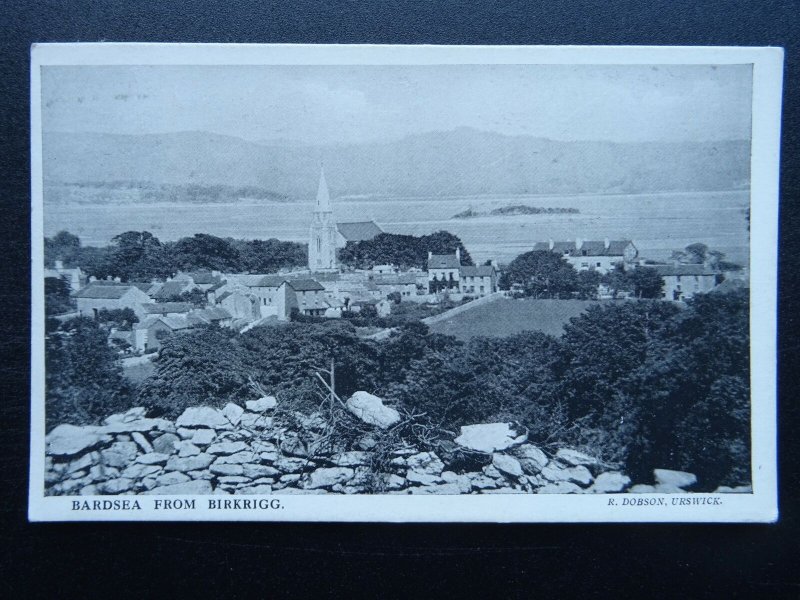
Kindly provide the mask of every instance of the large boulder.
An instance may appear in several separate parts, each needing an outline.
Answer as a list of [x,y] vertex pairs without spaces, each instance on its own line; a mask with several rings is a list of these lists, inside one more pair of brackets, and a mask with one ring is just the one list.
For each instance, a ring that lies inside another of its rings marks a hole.
[[592,493],[616,493],[622,491],[632,483],[629,477],[619,472],[605,472],[598,475],[588,491]]
[[180,441],[178,435],[171,433],[164,433],[153,441],[153,448],[156,453],[172,455],[177,451],[176,443]]
[[134,420],[115,422],[110,423],[99,428],[102,432],[112,434],[129,434],[135,432],[147,432],[156,430],[165,431],[171,429],[171,424],[166,419],[156,419],[138,418]]
[[143,494],[160,495],[198,495],[211,494],[212,488],[210,481],[200,479],[186,482],[178,483],[156,487],[146,491],[142,492]]
[[68,424],[62,424],[53,429],[46,437],[46,454],[53,456],[74,456],[95,448],[111,441],[111,437],[99,432],[94,427],[80,427]]
[[233,403],[228,403],[222,410],[223,415],[227,418],[230,423],[235,426],[238,425],[242,417],[244,410],[239,406]]
[[504,454],[494,453],[492,460],[492,465],[499,471],[504,474],[516,478],[523,476],[523,470],[519,461],[512,457]]
[[199,454],[199,455],[182,458],[173,455],[168,459],[165,469],[168,471],[173,471],[188,472],[207,468],[214,460],[214,457],[205,453]]
[[548,459],[545,453],[537,447],[531,444],[523,444],[513,450],[513,454],[518,458],[524,471],[530,474],[537,474],[541,469],[547,465]]
[[589,466],[598,465],[599,461],[595,458],[584,453],[572,449],[562,448],[557,451],[556,458],[569,465],[574,466]]
[[388,428],[397,423],[401,420],[399,412],[393,408],[385,406],[382,400],[378,397],[363,391],[356,391],[347,401],[346,406],[351,413],[361,420],[367,423],[378,427],[384,429]]
[[132,442],[116,442],[108,448],[101,451],[100,456],[101,462],[108,466],[119,468],[123,468],[127,466],[135,460],[139,450],[137,444]]
[[333,467],[329,468],[321,468],[317,469],[310,474],[309,479],[305,487],[308,489],[327,488],[337,484],[346,482],[352,479],[355,473],[353,469],[344,467]]
[[674,486],[678,488],[687,488],[697,483],[697,478],[694,474],[686,472],[663,469],[655,469],[653,472],[656,483],[665,486]]
[[585,466],[580,466],[563,468],[552,462],[541,470],[541,476],[552,482],[570,482],[583,485],[588,485],[592,482],[593,478],[590,472]]
[[244,442],[238,441],[227,441],[225,442],[221,442],[210,445],[206,450],[209,454],[220,455],[231,455],[245,450],[248,446]]
[[515,423],[489,423],[461,426],[461,435],[454,439],[456,443],[463,447],[480,452],[491,453],[508,449],[522,444],[527,441],[528,435],[524,428]]
[[247,410],[254,413],[261,413],[267,410],[274,409],[277,405],[277,399],[273,396],[264,396],[256,400],[246,401],[245,404]]
[[178,418],[175,426],[189,428],[202,428],[221,429],[230,428],[230,422],[221,411],[210,407],[199,407],[191,407],[186,409]]

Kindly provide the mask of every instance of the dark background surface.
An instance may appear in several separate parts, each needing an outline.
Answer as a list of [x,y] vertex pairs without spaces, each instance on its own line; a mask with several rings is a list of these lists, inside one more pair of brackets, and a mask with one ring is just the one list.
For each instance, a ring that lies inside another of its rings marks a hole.
[[[450,595],[516,597],[617,594],[644,596],[739,596],[798,597],[800,593],[797,534],[798,451],[797,344],[791,331],[797,309],[798,204],[800,192],[798,126],[798,1],[663,1],[437,2],[402,0],[378,2],[313,1],[271,2],[135,1],[8,1],[0,8],[0,171],[3,287],[2,376],[0,380],[0,478],[2,526],[0,530],[2,589],[29,596],[158,594],[272,597],[351,594],[419,596]],[[76,41],[511,44],[767,45],[786,47],[783,120],[779,318],[781,520],[776,525],[452,525],[174,524],[28,524],[26,519],[29,413],[29,56],[30,43]]]

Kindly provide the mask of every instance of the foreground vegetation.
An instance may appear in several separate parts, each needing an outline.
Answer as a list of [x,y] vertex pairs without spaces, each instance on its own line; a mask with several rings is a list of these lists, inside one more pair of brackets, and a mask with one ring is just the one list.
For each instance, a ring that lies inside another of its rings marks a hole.
[[410,321],[384,342],[361,339],[352,324],[342,320],[323,323],[292,323],[271,327],[257,327],[243,334],[211,326],[167,339],[155,361],[155,373],[134,389],[125,381],[96,323],[85,319],[71,320],[47,336],[47,415],[49,428],[60,422],[87,423],[129,406],[144,404],[155,414],[178,416],[186,407],[204,403],[218,407],[252,398],[252,380],[280,399],[310,414],[321,402],[314,372],[335,360],[336,390],[343,397],[364,389],[403,409],[425,414],[437,427],[453,432],[461,425],[513,419],[528,427],[532,441],[547,446],[568,445],[586,450],[620,466],[635,479],[645,477],[654,466],[686,470],[697,473],[702,488],[749,483],[749,417],[748,300],[746,292],[697,296],[686,308],[651,300],[595,305],[571,320],[560,338],[533,331],[502,338],[477,337],[465,342],[432,332],[420,322]]

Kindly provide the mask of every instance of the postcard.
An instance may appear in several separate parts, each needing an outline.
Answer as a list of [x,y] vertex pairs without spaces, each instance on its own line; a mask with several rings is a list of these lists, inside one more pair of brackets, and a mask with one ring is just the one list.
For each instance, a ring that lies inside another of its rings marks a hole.
[[31,69],[32,243],[32,381],[29,519],[38,521],[732,522],[772,522],[778,518],[776,448],[776,338],[778,179],[783,52],[779,48],[136,44],[34,44]]

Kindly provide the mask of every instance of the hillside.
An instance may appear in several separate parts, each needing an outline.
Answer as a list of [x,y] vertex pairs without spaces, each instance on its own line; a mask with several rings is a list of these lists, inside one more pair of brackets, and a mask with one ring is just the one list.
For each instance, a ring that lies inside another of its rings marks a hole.
[[749,144],[745,141],[682,143],[615,143],[603,141],[562,142],[527,136],[509,136],[466,128],[421,134],[386,143],[322,146],[264,145],[229,136],[201,132],[137,135],[82,133],[45,133],[43,151],[45,181],[72,182],[138,181],[159,184],[216,184],[234,186],[257,186],[280,196],[307,197],[315,193],[320,162],[324,162],[329,183],[334,195],[417,196],[440,196],[497,194],[630,193],[665,191],[731,190],[749,179]]

